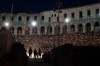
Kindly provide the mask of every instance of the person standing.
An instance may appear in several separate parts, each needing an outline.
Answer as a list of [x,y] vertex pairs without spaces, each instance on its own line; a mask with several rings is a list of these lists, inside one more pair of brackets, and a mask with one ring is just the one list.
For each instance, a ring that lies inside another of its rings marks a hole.
[[34,58],[37,58],[37,54],[38,54],[36,49],[34,49]]
[[39,48],[38,52],[38,56],[41,57],[41,53],[42,53],[41,49]]
[[32,48],[30,46],[29,51],[29,58],[32,54]]

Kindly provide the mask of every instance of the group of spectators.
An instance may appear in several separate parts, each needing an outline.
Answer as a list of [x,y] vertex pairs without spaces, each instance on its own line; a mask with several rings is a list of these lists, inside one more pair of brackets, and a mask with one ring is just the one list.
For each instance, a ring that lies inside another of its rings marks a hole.
[[[42,52],[40,48],[37,50],[38,49],[34,49],[34,53],[33,50],[30,46],[29,51],[28,53],[30,58],[37,58],[41,58]],[[34,54],[33,57],[32,56],[32,54]]]
[[29,48],[31,46],[37,47],[41,47],[42,49],[46,49],[51,50],[55,45],[55,47],[63,45],[67,43],[70,43],[76,46],[82,45],[86,46],[90,44],[95,45],[100,45],[97,43],[100,43],[100,33],[98,32],[92,32],[90,33],[68,33],[60,34],[59,36],[57,35],[46,35],[38,36],[40,35],[34,36],[35,35],[31,36],[33,35],[21,36],[16,36],[15,39],[16,40],[26,45],[24,46],[27,48]]

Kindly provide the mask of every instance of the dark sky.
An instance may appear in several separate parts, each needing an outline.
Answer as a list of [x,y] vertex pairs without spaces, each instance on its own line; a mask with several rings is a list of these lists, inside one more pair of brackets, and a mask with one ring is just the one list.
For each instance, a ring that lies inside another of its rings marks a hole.
[[[54,3],[56,1],[52,0],[0,0],[0,12],[11,12],[11,5],[13,2],[13,11],[14,13],[21,12],[25,12],[30,13],[39,12],[47,10],[53,10],[51,9],[55,8]],[[96,3],[100,2],[100,0],[61,0],[63,4],[62,7],[63,8],[67,8],[71,7],[80,6],[88,4]]]

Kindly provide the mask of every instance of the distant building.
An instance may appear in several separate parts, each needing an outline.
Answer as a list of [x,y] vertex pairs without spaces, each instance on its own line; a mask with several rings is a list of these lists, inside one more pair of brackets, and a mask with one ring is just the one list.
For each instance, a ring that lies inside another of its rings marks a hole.
[[[9,27],[14,35],[43,35],[47,34],[51,35],[55,35],[59,32],[57,31],[60,31],[60,34],[66,32],[70,33],[73,32],[87,32],[96,31],[100,31],[100,3],[95,3],[97,4],[94,4],[83,6],[71,8],[63,9],[62,8],[60,14],[59,12],[59,17],[57,11],[49,10],[51,11],[46,11],[38,13],[26,14],[28,13],[21,13],[13,14],[12,18],[10,13],[0,13],[0,25],[1,23],[0,27],[2,27],[3,23],[4,21],[5,23],[5,21],[10,23],[11,25]],[[33,21],[35,21],[37,24],[34,28],[31,23]],[[59,20],[59,26],[58,23],[58,18]],[[60,30],[57,30],[58,29]]]

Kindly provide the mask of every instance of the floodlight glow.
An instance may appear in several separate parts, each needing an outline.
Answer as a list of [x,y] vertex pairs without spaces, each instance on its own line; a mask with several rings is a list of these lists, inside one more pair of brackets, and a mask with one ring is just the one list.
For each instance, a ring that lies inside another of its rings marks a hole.
[[[35,58],[34,53],[31,53],[33,54],[29,57],[29,53],[27,51],[26,54],[29,58],[34,58]],[[44,53],[41,53],[41,56],[36,56],[36,58],[41,58],[42,58]]]
[[7,23],[6,21],[4,24],[5,27],[8,27],[9,25],[8,21]]
[[37,25],[35,21],[33,21],[32,24],[32,26],[36,26]]
[[68,18],[66,18],[65,21],[67,23],[71,20]]

